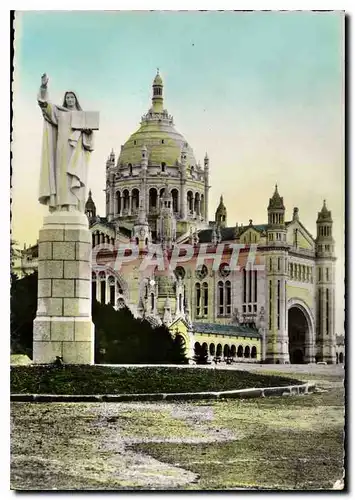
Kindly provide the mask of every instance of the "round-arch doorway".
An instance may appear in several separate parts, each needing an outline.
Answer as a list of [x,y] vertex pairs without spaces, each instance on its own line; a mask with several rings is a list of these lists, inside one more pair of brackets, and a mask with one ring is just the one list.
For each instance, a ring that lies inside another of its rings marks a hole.
[[291,364],[301,364],[305,363],[306,351],[306,340],[309,334],[308,329],[309,329],[306,317],[302,310],[300,308],[293,306],[288,311],[288,326],[289,348],[289,355]]

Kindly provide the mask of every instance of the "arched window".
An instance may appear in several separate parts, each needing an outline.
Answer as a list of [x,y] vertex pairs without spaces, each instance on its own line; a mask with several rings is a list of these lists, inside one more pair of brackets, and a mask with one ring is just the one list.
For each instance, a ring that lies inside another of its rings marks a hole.
[[215,352],[215,344],[213,343],[211,343],[209,347],[209,352],[211,356],[214,356]]
[[203,312],[204,316],[207,316],[208,314],[208,285],[205,281],[203,284]]
[[150,188],[149,193],[149,212],[155,211],[157,208],[157,197],[158,199],[157,190],[154,188]]
[[231,314],[231,283],[228,279],[225,283],[225,296],[226,310],[226,314],[229,315]]
[[339,354],[339,363],[342,364],[343,364],[344,360],[344,355],[341,351]]
[[237,346],[233,345],[231,347],[230,353],[231,357],[235,358],[236,354],[236,347]]
[[182,312],[182,295],[180,292],[179,297],[179,311]]
[[257,350],[256,346],[253,346],[251,350],[251,358],[254,359],[257,357]]
[[223,345],[219,344],[217,346],[216,356],[219,357],[221,357],[222,353],[222,346]]
[[129,163],[128,165],[129,171],[129,175],[132,175],[133,173],[133,169],[132,164]]
[[104,272],[100,272],[99,274],[100,286],[100,302],[104,304],[106,303],[106,276]]
[[166,168],[166,164],[167,163],[163,162],[161,164],[161,171],[163,172],[167,171],[165,170]]
[[250,347],[248,346],[245,347],[244,356],[245,358],[249,358],[250,356]]
[[224,314],[224,290],[223,283],[224,282],[220,281],[218,283],[218,302],[219,314],[222,315]]
[[154,293],[151,293],[151,311],[154,312],[155,300]]
[[109,304],[113,306],[115,305],[115,278],[112,276],[111,275],[108,279],[109,289]]
[[242,345],[239,345],[237,351],[237,357],[239,358],[243,357],[243,349]]
[[174,188],[171,192],[172,198],[173,210],[176,214],[179,210],[179,194],[178,190]]
[[201,287],[200,283],[196,283],[195,285],[196,301],[196,315],[197,317],[200,316],[201,308]]
[[226,345],[225,344],[223,352],[224,358],[228,358],[229,356],[229,347],[230,346]]

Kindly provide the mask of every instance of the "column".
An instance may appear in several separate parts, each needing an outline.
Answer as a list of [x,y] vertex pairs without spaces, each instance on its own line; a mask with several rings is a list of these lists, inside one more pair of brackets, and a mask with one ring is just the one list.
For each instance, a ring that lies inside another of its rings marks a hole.
[[180,208],[181,218],[184,220],[186,220],[187,216],[187,199],[186,186],[186,182],[184,179],[181,184],[181,195],[179,200],[180,204]]
[[78,364],[94,364],[94,326],[91,319],[91,261],[90,257],[92,242],[91,234],[88,227],[88,219],[84,213],[76,212],[55,212],[44,218],[43,226],[39,233],[38,282],[38,294],[37,311],[33,327],[33,362],[39,364],[53,363],[57,357],[61,357],[65,363]]
[[130,192],[129,197],[129,209],[128,214],[129,216],[132,215],[132,195]]
[[105,302],[105,304],[109,304],[110,300],[110,287],[107,275],[106,276],[106,281],[105,279],[106,285]]

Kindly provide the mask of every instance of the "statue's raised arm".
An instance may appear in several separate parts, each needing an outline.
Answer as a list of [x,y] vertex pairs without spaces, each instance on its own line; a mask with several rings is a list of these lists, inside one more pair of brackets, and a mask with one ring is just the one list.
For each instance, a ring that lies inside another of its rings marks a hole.
[[49,79],[45,72],[41,78],[41,85],[39,91],[38,98],[38,102],[41,108],[42,107],[46,107],[48,103],[48,92],[47,88]]

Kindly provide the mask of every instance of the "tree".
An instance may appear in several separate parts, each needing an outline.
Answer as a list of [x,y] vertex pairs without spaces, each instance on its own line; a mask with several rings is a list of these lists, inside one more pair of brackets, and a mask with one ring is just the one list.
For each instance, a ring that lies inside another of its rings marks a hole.
[[162,363],[183,363],[187,362],[184,352],[184,349],[180,338],[173,339],[167,327],[163,325],[154,329],[149,322],[145,320],[136,319],[128,308],[123,308],[117,311],[110,305],[104,305],[95,301],[93,305],[93,321],[95,324],[96,335],[95,350],[97,363],[132,363],[136,364],[141,363],[153,364]]
[[11,282],[10,313],[11,352],[14,354],[26,354],[32,358],[33,326],[33,322],[36,316],[37,304],[38,274],[35,272],[21,279],[16,279]]
[[[181,337],[177,336],[173,339],[167,327],[163,325],[154,329],[148,321],[134,318],[133,314],[127,307],[117,311],[110,305],[102,304],[94,300],[92,304],[92,316],[95,327],[95,363],[102,363],[183,363],[187,362]],[[24,353],[32,358],[33,328],[33,322],[36,316],[37,305],[38,273],[36,272],[21,279],[14,280],[11,285],[11,350],[12,354]]]
[[208,360],[208,354],[207,349],[202,346],[198,345],[199,346],[195,346],[194,351],[194,358],[193,358],[197,365],[198,364],[207,364]]

